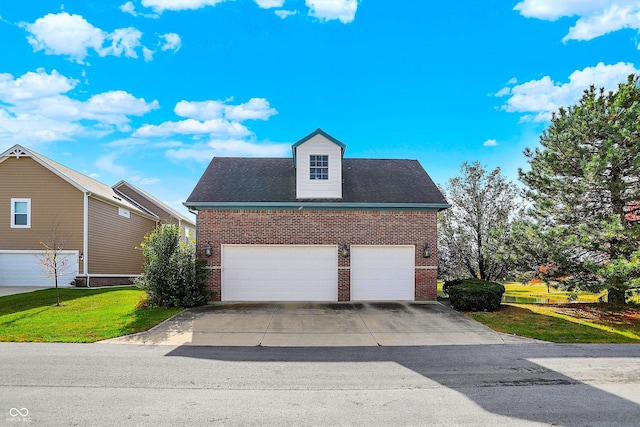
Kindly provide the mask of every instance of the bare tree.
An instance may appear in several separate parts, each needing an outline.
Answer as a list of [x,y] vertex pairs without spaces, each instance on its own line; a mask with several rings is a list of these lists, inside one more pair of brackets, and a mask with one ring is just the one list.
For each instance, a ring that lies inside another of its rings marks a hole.
[[38,256],[42,268],[48,278],[54,278],[55,282],[56,296],[56,306],[61,306],[60,301],[58,287],[58,277],[64,275],[71,265],[69,258],[62,253],[66,242],[66,239],[59,236],[57,232],[58,224],[56,223],[51,226],[49,235],[46,240],[39,243],[43,246],[42,252]]

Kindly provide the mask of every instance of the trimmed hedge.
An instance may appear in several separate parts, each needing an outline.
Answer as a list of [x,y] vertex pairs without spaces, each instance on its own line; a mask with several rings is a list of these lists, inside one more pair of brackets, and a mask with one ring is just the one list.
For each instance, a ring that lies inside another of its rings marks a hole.
[[502,284],[476,279],[465,279],[459,284],[448,287],[449,299],[452,307],[457,310],[464,311],[494,311],[499,308],[505,289]]
[[442,289],[443,293],[448,294],[449,294],[449,289],[451,286],[455,286],[463,283],[465,279],[455,279],[451,280],[445,280],[443,284]]

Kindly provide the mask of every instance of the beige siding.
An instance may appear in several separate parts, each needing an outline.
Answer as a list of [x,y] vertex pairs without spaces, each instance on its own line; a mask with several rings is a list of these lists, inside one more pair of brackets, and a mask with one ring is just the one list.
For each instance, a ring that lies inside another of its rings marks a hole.
[[155,215],[159,217],[161,222],[169,223],[169,222],[177,224],[178,220],[172,216],[160,207],[154,203],[141,196],[126,185],[121,185],[116,189],[120,192],[124,194],[136,203],[142,206],[149,211],[154,213]]
[[[342,178],[341,174],[342,170],[341,162],[342,158],[342,152],[341,148],[321,135],[317,135],[296,148],[296,197],[300,199],[327,198],[342,198]],[[310,155],[328,155],[329,168],[328,171],[328,180],[310,180]]]
[[88,266],[89,274],[140,274],[142,270],[143,259],[142,252],[139,248],[145,234],[154,230],[156,224],[154,220],[146,218],[131,212],[129,219],[119,215],[117,206],[109,204],[97,199],[89,197],[89,237]]
[[[42,248],[40,242],[46,240],[50,236],[52,227],[56,229],[56,234],[64,243],[64,250],[83,250],[83,193],[79,190],[29,157],[7,159],[0,164],[0,249],[9,250],[38,250]],[[31,199],[31,228],[11,228],[11,198],[26,198]],[[82,262],[80,268],[82,274]]]

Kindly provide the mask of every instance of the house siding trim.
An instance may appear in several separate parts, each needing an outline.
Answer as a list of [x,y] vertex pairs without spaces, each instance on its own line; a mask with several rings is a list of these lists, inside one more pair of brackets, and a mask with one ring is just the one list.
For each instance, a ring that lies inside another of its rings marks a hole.
[[439,211],[450,208],[451,204],[433,204],[427,203],[423,204],[413,203],[354,203],[292,202],[185,202],[182,204],[189,208],[200,210],[214,209],[219,210],[327,210],[385,210],[394,211],[398,210],[409,211]]

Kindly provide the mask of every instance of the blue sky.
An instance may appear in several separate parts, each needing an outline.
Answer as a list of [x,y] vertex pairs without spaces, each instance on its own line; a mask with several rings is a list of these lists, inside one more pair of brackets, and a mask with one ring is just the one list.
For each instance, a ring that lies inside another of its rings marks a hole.
[[124,178],[185,212],[181,206],[213,156],[290,156],[290,145],[319,127],[346,144],[348,157],[418,159],[436,182],[443,184],[458,173],[461,162],[478,160],[491,169],[498,166],[515,182],[518,167],[527,167],[522,149],[535,146],[553,110],[574,104],[589,84],[613,89],[640,66],[640,0],[498,0],[474,1],[358,0],[147,0],[91,1],[5,0],[0,2],[0,152],[18,143],[110,185]]

